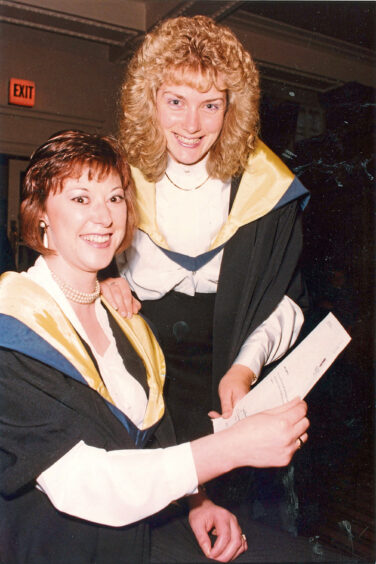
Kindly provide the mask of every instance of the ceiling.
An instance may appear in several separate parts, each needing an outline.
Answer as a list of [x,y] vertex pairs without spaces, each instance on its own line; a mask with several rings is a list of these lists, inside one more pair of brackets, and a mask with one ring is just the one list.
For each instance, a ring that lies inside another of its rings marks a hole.
[[243,2],[239,9],[288,24],[293,26],[360,46],[369,49],[375,50],[376,20],[376,2],[358,1],[300,1],[283,1],[253,1]]
[[[23,0],[0,0],[0,22],[24,26],[109,45],[109,61],[116,63],[126,62],[149,30],[160,20],[180,15],[190,16],[204,14],[224,23],[240,25],[245,34],[252,29],[267,31],[269,43],[266,48],[281,34],[297,38],[308,46],[319,43],[326,46],[326,53],[330,56],[339,49],[349,57],[359,56],[356,63],[359,69],[359,61],[368,60],[370,69],[374,68],[375,44],[376,2],[331,0],[319,1],[250,0],[244,1],[222,0]],[[262,57],[256,58],[263,78],[273,82],[304,87],[314,91],[325,91],[339,84],[342,79],[328,77],[313,64],[314,71],[304,72],[293,64],[286,68],[280,63],[271,65]],[[367,84],[373,84],[373,74],[367,70]],[[350,74],[354,75],[352,68]]]
[[264,0],[251,1],[201,0],[178,1],[173,0],[0,0],[0,21],[63,33],[97,41],[120,47],[145,33],[159,20],[169,16],[205,14],[222,21],[232,14],[238,17],[243,13],[247,17],[252,14],[321,35],[333,38],[368,49],[375,50],[375,38],[376,2],[360,1],[298,1]]

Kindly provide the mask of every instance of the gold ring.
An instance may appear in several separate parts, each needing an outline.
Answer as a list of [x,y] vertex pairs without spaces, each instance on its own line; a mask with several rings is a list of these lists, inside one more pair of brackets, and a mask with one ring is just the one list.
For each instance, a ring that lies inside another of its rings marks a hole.
[[301,449],[304,444],[303,439],[302,441],[301,437],[297,437],[299,438],[297,439],[299,442],[298,449]]
[[243,532],[241,536],[244,541],[247,542],[247,539],[245,534]]

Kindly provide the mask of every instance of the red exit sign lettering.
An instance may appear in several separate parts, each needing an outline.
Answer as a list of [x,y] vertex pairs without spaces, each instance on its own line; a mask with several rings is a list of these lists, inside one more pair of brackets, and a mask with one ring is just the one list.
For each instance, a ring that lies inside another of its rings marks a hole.
[[11,78],[9,85],[9,103],[12,104],[23,106],[33,107],[35,103],[35,97],[36,89],[35,82],[23,79]]

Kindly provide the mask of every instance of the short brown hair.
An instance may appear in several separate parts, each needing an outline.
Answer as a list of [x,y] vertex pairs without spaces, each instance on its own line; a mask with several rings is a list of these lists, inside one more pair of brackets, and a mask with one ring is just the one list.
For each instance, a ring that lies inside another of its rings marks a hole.
[[259,126],[259,78],[257,69],[250,55],[243,47],[230,29],[204,16],[170,18],[163,22],[153,31],[147,35],[143,43],[132,59],[128,67],[122,90],[122,116],[120,120],[120,135],[129,163],[139,168],[149,181],[157,181],[163,176],[167,163],[166,141],[156,115],[156,93],[163,82],[174,82],[207,91],[213,84],[220,90],[226,90],[228,103],[221,134],[210,150],[207,167],[210,175],[225,180],[234,174],[242,172],[246,166],[249,155],[254,149]]
[[49,254],[53,252],[44,247],[40,221],[45,209],[45,202],[50,192],[54,193],[62,189],[64,180],[68,177],[78,177],[84,167],[89,167],[89,178],[96,176],[101,179],[113,171],[119,174],[125,193],[125,199],[127,206],[127,222],[125,236],[117,252],[124,250],[131,242],[137,221],[136,212],[134,189],[129,167],[119,143],[113,138],[76,130],[66,130],[54,134],[43,144],[34,151],[26,172],[23,184],[23,200],[21,204],[21,214],[22,236],[25,243],[33,249],[42,254]]

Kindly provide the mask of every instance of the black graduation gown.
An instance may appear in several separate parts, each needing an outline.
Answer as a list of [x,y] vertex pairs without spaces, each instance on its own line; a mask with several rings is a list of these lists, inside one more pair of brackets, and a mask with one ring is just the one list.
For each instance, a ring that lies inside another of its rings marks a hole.
[[[275,209],[253,222],[241,227],[225,245],[215,301],[213,324],[212,387],[212,396],[213,408],[219,410],[218,384],[221,378],[231,366],[246,338],[271,314],[286,294],[305,311],[308,309],[309,299],[299,266],[299,261],[303,243],[301,198],[297,198]],[[231,202],[235,196],[240,179],[233,179]]]
[[[286,294],[304,310],[308,307],[308,298],[299,267],[299,259],[302,247],[302,223],[301,203],[307,192],[300,185],[296,191],[294,184],[300,184],[295,179],[289,189],[275,208],[256,220],[241,226],[223,246],[224,251],[216,294],[197,294],[190,296],[177,292],[170,292],[158,300],[143,300],[142,311],[156,329],[166,359],[167,373],[165,396],[179,443],[212,432],[212,425],[207,415],[210,410],[220,411],[218,386],[222,377],[234,362],[247,336],[259,326],[273,311]],[[232,183],[230,207],[235,199],[240,179],[236,177]],[[174,260],[178,262],[186,259],[184,255],[163,250]]]
[[[72,517],[55,509],[46,495],[36,488],[36,478],[82,439],[87,445],[108,450],[135,449],[138,441],[137,433],[131,432],[132,423],[114,409],[110,409],[109,404],[98,392],[69,374],[69,370],[58,370],[49,359],[44,362],[11,348],[13,338],[14,348],[30,350],[31,355],[38,356],[41,352],[33,350],[36,336],[16,319],[0,314],[0,323],[4,332],[1,340],[7,342],[0,350],[0,563],[5,564],[96,564],[149,562],[149,527],[146,520],[120,528],[104,526]],[[126,366],[147,391],[146,375],[144,364],[113,318],[109,316],[111,326]],[[169,419],[166,415],[147,432],[144,447],[167,446],[174,443],[174,433]],[[63,359],[57,356],[58,362],[63,365]]]

